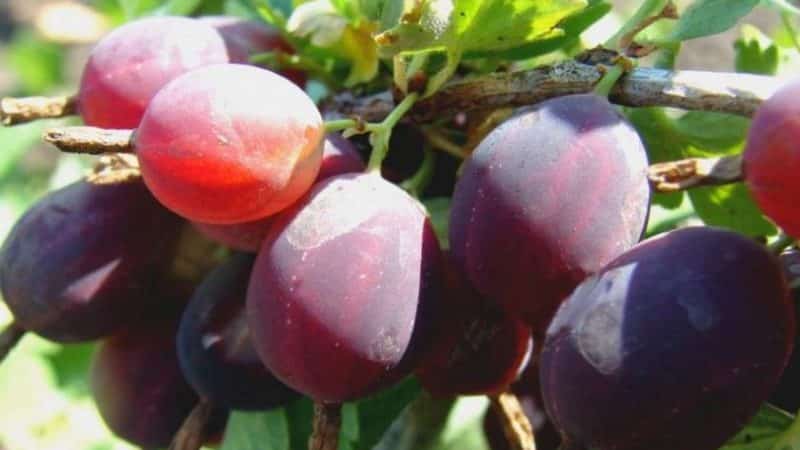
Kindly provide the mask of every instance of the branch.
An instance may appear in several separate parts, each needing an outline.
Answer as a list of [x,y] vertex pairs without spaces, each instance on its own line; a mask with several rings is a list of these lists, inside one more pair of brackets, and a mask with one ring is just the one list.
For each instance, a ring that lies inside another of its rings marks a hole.
[[58,97],[31,97],[17,98],[7,97],[0,99],[0,121],[7,126],[23,123],[39,119],[54,118],[59,118],[71,115],[77,114],[77,98],[74,96],[60,96]]
[[[781,86],[774,77],[747,74],[698,71],[672,71],[650,68],[636,68],[625,75],[612,91],[610,100],[618,104],[630,106],[662,106],[693,110],[722,112],[750,117],[762,102]],[[598,67],[569,60],[550,66],[509,73],[496,73],[479,77],[451,82],[431,97],[418,101],[409,113],[415,121],[424,122],[449,114],[478,109],[530,105],[553,97],[590,92],[602,77],[602,72]],[[344,116],[357,116],[367,121],[380,121],[393,109],[394,103],[390,92],[385,92],[371,96],[358,98],[346,93],[335,97],[329,107]]]
[[132,130],[118,130],[81,126],[54,128],[44,131],[43,140],[54,145],[64,152],[90,154],[127,153],[133,153]]
[[648,178],[653,189],[657,192],[668,193],[700,186],[729,184],[743,180],[741,153],[729,156],[714,158],[692,158],[650,165],[648,172]]

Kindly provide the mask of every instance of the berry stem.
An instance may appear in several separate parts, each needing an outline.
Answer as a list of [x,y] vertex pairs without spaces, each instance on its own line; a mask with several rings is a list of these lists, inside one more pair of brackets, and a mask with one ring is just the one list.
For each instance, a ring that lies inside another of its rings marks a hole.
[[54,128],[46,130],[43,135],[43,140],[56,146],[62,151],[70,153],[94,154],[125,153],[134,153],[132,139],[134,130],[112,130],[93,127],[76,126]]
[[341,404],[328,404],[320,402],[314,402],[313,432],[309,440],[309,450],[337,450],[338,446],[339,434],[341,426]]
[[505,436],[511,450],[534,450],[536,449],[532,427],[523,410],[516,395],[510,392],[505,392],[498,394],[489,396],[491,409],[501,422]]
[[326,133],[335,132],[344,130],[348,128],[352,128],[359,129],[359,121],[355,119],[338,119],[334,120],[325,121],[325,129]]
[[197,450],[201,448],[206,439],[206,429],[214,408],[213,404],[207,398],[201,398],[184,422],[174,437],[169,447],[169,450]]
[[0,334],[0,362],[2,362],[25,334],[26,330],[20,327],[16,322],[12,322],[4,328]]
[[593,91],[597,95],[603,97],[608,97],[619,79],[620,79],[625,72],[625,69],[622,62],[610,66],[605,70],[607,70],[599,82],[598,82]]
[[77,113],[77,97],[73,96],[58,96],[54,97],[29,97],[17,98],[7,97],[0,99],[0,121],[7,126],[24,123],[40,119],[57,118],[73,115]]
[[400,120],[411,108],[419,97],[419,93],[411,93],[403,99],[381,123],[376,125],[368,125],[367,128],[371,133],[370,140],[373,146],[372,153],[368,164],[367,171],[370,172],[379,171],[382,163],[389,151],[389,142],[393,128]]
[[712,158],[692,158],[650,165],[648,172],[648,177],[652,188],[657,192],[666,193],[680,191],[699,186],[727,184],[742,181],[743,177],[742,168],[742,158],[740,154],[722,157]]
[[426,147],[424,150],[423,160],[420,166],[414,174],[409,178],[401,183],[401,187],[407,191],[411,195],[418,198],[431,181],[435,167],[435,154],[430,148]]

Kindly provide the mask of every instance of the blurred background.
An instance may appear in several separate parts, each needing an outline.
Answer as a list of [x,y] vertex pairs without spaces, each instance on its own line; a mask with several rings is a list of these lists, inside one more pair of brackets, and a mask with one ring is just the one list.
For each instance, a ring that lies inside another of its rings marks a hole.
[[[87,373],[94,347],[90,344],[62,346],[46,342],[28,335],[0,367],[0,450],[104,450],[133,448],[111,436],[97,415],[88,393]],[[69,94],[74,92],[84,63],[93,43],[114,26],[160,6],[159,0],[86,0],[0,0],[0,97]],[[0,239],[4,238],[22,212],[47,191],[69,184],[83,175],[93,161],[91,157],[65,156],[40,143],[40,134],[45,127],[74,123],[75,119],[39,122],[10,128],[0,128]],[[693,41],[687,44],[677,63],[680,68],[715,70],[732,70],[734,54],[733,43],[742,31],[740,26],[722,35]],[[631,0],[618,0],[612,13],[585,34],[586,45],[591,46],[604,41],[639,2]],[[743,21],[774,37],[781,33],[779,16],[768,10],[758,9]],[[219,0],[200,13],[222,13],[239,14],[244,11],[239,1]],[[11,320],[0,302],[0,325]]]

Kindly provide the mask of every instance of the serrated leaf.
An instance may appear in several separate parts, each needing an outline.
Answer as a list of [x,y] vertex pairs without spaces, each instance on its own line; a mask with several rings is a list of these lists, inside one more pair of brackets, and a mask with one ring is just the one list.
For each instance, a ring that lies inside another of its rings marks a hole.
[[750,25],[744,25],[742,28],[742,36],[735,42],[734,46],[736,51],[735,58],[735,67],[737,72],[751,73],[755,74],[772,75],[776,75],[780,59],[780,52],[777,46],[766,36],[756,28]]
[[581,34],[611,11],[612,5],[603,1],[592,3],[582,10],[564,19],[558,24],[558,28],[562,30],[562,34],[550,38],[538,39],[534,42],[504,51],[470,51],[465,54],[465,58],[496,57],[494,58],[517,60],[531,58],[552,52],[570,46],[579,40]]
[[225,432],[225,438],[220,450],[285,450],[289,448],[289,423],[284,409],[276,409],[271,411],[261,412],[248,412],[232,411]]
[[696,0],[682,13],[675,27],[668,37],[667,41],[676,42],[708,36],[723,32],[733,27],[740,19],[746,15],[758,4],[760,0]]
[[[382,25],[387,28],[375,38],[382,56],[393,57],[407,53],[442,50],[446,52],[446,64],[429,78],[426,95],[433,93],[446,82],[455,71],[463,55],[467,52],[509,50],[540,40],[565,35],[557,25],[567,17],[588,6],[586,0],[427,0],[403,2],[404,6],[398,15],[399,0],[386,5]],[[401,88],[405,87],[403,81],[409,74],[395,73],[395,78]]]

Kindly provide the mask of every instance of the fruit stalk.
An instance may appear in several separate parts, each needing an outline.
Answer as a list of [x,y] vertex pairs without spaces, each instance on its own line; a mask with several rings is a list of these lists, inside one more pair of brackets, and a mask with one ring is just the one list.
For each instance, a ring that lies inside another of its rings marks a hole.
[[[629,106],[660,106],[703,111],[714,111],[750,117],[758,106],[780,87],[773,77],[748,74],[699,71],[673,71],[644,67],[632,69],[611,93],[610,100],[614,103]],[[604,74],[598,67],[570,60],[549,66],[509,73],[498,73],[451,82],[435,94],[416,103],[408,114],[413,120],[425,122],[445,115],[485,108],[534,104],[550,98],[592,91]],[[335,98],[331,109],[340,112],[343,117],[354,115],[371,122],[380,121],[390,113],[393,107],[391,92],[358,98],[345,94]]]
[[94,127],[76,126],[74,127],[59,127],[46,130],[43,135],[43,140],[56,146],[62,151],[70,153],[94,154],[125,153],[133,153],[132,139],[134,131],[130,130],[102,129]]
[[19,98],[7,97],[0,99],[0,120],[3,125],[9,126],[28,122],[40,119],[59,118],[71,115],[77,114],[77,97],[73,96],[67,96],[45,97],[38,96],[36,97],[27,97]]
[[337,450],[338,446],[338,442],[341,425],[341,404],[331,404],[319,402],[315,402],[314,407],[313,430],[312,434],[309,440],[309,450]]
[[523,410],[516,395],[510,392],[503,392],[499,394],[489,396],[491,409],[501,422],[509,447],[513,450],[534,450],[536,449],[532,427]]

